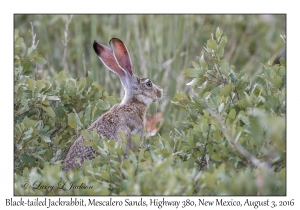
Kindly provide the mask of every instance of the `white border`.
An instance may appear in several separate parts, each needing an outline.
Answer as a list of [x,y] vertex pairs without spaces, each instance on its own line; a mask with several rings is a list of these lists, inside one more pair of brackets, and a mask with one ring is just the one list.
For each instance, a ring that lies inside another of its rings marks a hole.
[[[295,1],[261,0],[244,1],[246,2],[225,0],[203,1],[196,0],[174,1],[170,1],[152,0],[151,2],[126,0],[118,2],[114,1],[105,2],[101,1],[84,1],[84,5],[80,2],[60,1],[55,0],[51,1],[24,0],[22,1],[6,1],[1,4],[0,32],[1,48],[1,82],[0,95],[2,99],[1,106],[1,119],[0,123],[1,133],[1,144],[0,149],[1,159],[1,195],[0,201],[1,209],[6,209],[5,204],[5,198],[9,198],[13,197],[13,168],[12,164],[13,154],[13,92],[13,75],[12,71],[13,61],[13,14],[18,13],[116,13],[165,13],[199,13],[203,14],[216,13],[287,13],[287,75],[287,152],[287,197],[259,197],[255,200],[264,200],[268,198],[275,200],[289,200],[298,197],[299,193],[299,161],[297,155],[299,152],[299,125],[299,78],[300,80],[299,69],[299,13],[296,8],[300,8]],[[185,197],[169,197],[166,199],[181,200],[185,200]],[[300,199],[296,199],[294,209],[298,208]],[[246,197],[234,197],[235,200],[244,200]],[[215,200],[215,197],[203,197],[207,200]],[[58,197],[50,197],[53,199],[58,199]],[[191,199],[199,199],[196,197],[191,197]],[[62,197],[67,200],[70,197]],[[129,209],[140,209],[139,207],[133,208]],[[120,197],[121,200],[127,197]],[[152,197],[145,197],[146,200]],[[230,197],[223,198],[230,200]],[[246,209],[253,209],[253,206]],[[163,209],[172,209],[164,207]]]

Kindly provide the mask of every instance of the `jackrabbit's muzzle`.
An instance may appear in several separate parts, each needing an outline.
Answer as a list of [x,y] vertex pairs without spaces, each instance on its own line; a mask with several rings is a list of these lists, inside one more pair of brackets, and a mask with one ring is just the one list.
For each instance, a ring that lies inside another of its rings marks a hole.
[[154,98],[153,102],[154,102],[162,98],[163,93],[163,89],[158,86],[155,86],[155,92],[156,98]]

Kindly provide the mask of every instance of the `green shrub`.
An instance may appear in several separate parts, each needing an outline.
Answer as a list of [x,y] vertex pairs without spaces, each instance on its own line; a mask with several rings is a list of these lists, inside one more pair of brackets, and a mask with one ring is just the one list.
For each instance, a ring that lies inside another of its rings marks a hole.
[[[125,152],[116,141],[98,141],[98,135],[93,131],[89,133],[85,131],[88,125],[118,100],[108,95],[101,86],[95,83],[91,75],[77,80],[72,79],[66,72],[61,72],[52,79],[34,79],[34,63],[43,61],[42,56],[33,49],[35,56],[29,56],[22,39],[16,35],[15,42],[15,183],[15,195],[217,195],[286,195],[285,176],[286,161],[285,122],[285,96],[286,92],[285,73],[285,61],[281,58],[281,64],[272,66],[272,59],[260,69],[251,71],[237,70],[223,59],[227,38],[219,27],[213,37],[208,40],[200,56],[193,63],[193,68],[188,68],[183,75],[194,79],[187,85],[191,87],[189,93],[178,92],[172,100],[172,105],[183,113],[184,119],[174,123],[174,128],[167,133],[161,133],[146,139],[144,145],[140,145],[138,136],[132,137],[137,146],[133,151]],[[100,155],[91,161],[85,161],[83,168],[65,173],[61,169],[62,154],[81,132],[89,140],[85,144],[94,148]],[[85,186],[84,189],[69,189],[72,182]],[[53,188],[41,189],[39,183]],[[65,189],[60,189],[62,184],[66,182]]]
[[[204,175],[200,178],[202,185],[197,189],[202,193],[216,194],[285,194],[286,141],[285,137],[286,133],[285,115],[286,111],[285,101],[286,97],[285,68],[285,60],[281,58],[281,65],[272,65],[274,57],[260,69],[247,72],[243,70],[235,71],[235,67],[222,59],[227,41],[227,36],[222,36],[223,32],[219,27],[213,37],[208,40],[202,52],[201,57],[197,57],[197,61],[193,63],[193,67],[186,70],[184,74],[189,77],[195,78],[187,84],[193,87],[190,94],[180,93],[176,94],[172,102],[174,106],[185,113],[186,118],[177,128],[179,135],[177,137],[185,139],[185,145],[180,155],[193,163],[197,163],[199,170],[205,170]],[[240,185],[245,181],[244,186]]]
[[52,164],[61,159],[61,155],[66,152],[74,140],[79,134],[81,129],[85,129],[99,116],[117,102],[115,98],[108,95],[100,85],[93,81],[93,76],[88,72],[88,77],[83,77],[78,80],[72,79],[67,72],[62,71],[51,79],[34,79],[39,76],[36,68],[38,64],[44,64],[45,60],[42,55],[37,52],[35,44],[27,49],[22,38],[18,36],[18,30],[15,30],[15,50],[14,63],[15,65],[14,78],[14,154],[15,172],[22,173],[24,168],[41,167],[42,169],[44,162]]

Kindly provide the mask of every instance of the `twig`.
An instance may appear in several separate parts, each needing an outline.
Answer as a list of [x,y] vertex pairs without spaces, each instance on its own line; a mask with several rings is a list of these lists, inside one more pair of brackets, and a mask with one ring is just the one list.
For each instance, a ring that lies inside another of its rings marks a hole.
[[216,64],[214,64],[214,66],[217,71],[221,76],[222,74],[220,70]]
[[238,100],[240,100],[239,94],[238,93],[236,87],[234,87],[234,90],[237,96]]
[[[78,135],[76,134],[72,134],[74,135],[70,135],[64,138],[60,139],[61,143],[63,140],[69,139],[75,136],[78,137]],[[67,125],[67,127],[68,127],[68,126]]]
[[[34,32],[34,27],[32,22],[30,22],[31,26],[31,31],[29,30],[31,32],[32,40],[32,46],[34,47],[33,51],[36,51],[37,45],[38,47],[39,39],[36,44],[35,42],[36,36],[36,34]],[[37,80],[37,62],[35,62],[35,73],[34,71],[35,80]]]
[[211,74],[207,71],[205,71],[206,73],[218,80],[221,80],[215,76]]
[[221,84],[223,83],[215,81],[208,79],[207,78],[208,81],[213,82],[217,84]]
[[152,163],[155,162],[153,160],[152,153],[151,153],[149,145],[146,145],[145,143],[146,150],[149,152]]
[[25,141],[24,141],[23,145],[24,145],[31,140],[39,136],[38,135],[37,133],[36,135],[30,138]]
[[204,154],[201,158],[200,163],[200,170],[202,170],[205,166],[206,164],[202,164],[205,160],[205,163],[206,163],[205,157],[206,155],[207,146],[208,142],[207,144],[208,141],[211,127],[211,124],[209,124],[209,127],[207,137],[205,146],[204,150]]
[[58,128],[53,131],[50,135],[50,139],[52,140],[52,139],[57,132],[63,127],[61,126],[58,127]]
[[83,53],[83,63],[84,73],[84,77],[87,77],[86,65],[85,60],[85,56]]
[[[231,105],[233,102],[232,100],[231,103],[230,103],[228,108],[228,112],[231,112],[229,110],[231,109]],[[229,115],[229,113],[226,115],[225,122],[225,124]],[[231,93],[230,96],[231,98]]]
[[[19,144],[23,137],[25,136],[23,132],[20,137],[16,142],[16,144]],[[15,147],[16,147],[16,146],[15,145]]]
[[18,114],[14,117],[17,117],[29,111],[34,108],[35,108],[35,104],[36,102],[39,97],[37,97],[31,106],[32,107],[30,107],[26,110],[21,113]]
[[231,103],[235,102],[233,100],[233,98],[231,94],[231,92],[229,95],[231,99]]
[[31,32],[32,40],[32,46],[34,46],[34,49],[35,51],[38,45],[39,41],[39,39],[35,45],[36,34],[34,34],[34,27],[32,22],[30,22],[31,26],[31,30],[28,30]]
[[67,43],[69,42],[68,35],[68,31],[69,25],[72,19],[73,15],[71,15],[70,18],[68,16],[67,18],[65,26],[65,30],[64,34],[65,36],[65,40],[63,41],[62,39],[62,43],[64,47],[63,62],[64,68],[67,72],[68,70],[68,63],[66,62],[67,52]]

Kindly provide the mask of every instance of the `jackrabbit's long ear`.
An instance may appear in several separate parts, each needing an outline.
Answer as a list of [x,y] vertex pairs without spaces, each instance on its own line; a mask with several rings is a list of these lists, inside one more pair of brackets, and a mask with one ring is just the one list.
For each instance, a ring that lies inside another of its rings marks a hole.
[[114,55],[120,67],[127,72],[132,76],[133,74],[133,68],[129,53],[124,43],[120,40],[116,38],[112,38],[109,42],[110,46],[112,49]]
[[99,58],[107,68],[117,74],[120,78],[122,83],[126,82],[125,81],[124,77],[126,77],[126,72],[120,67],[115,58],[111,49],[101,44],[96,41],[94,41],[93,46],[95,52],[98,56]]

